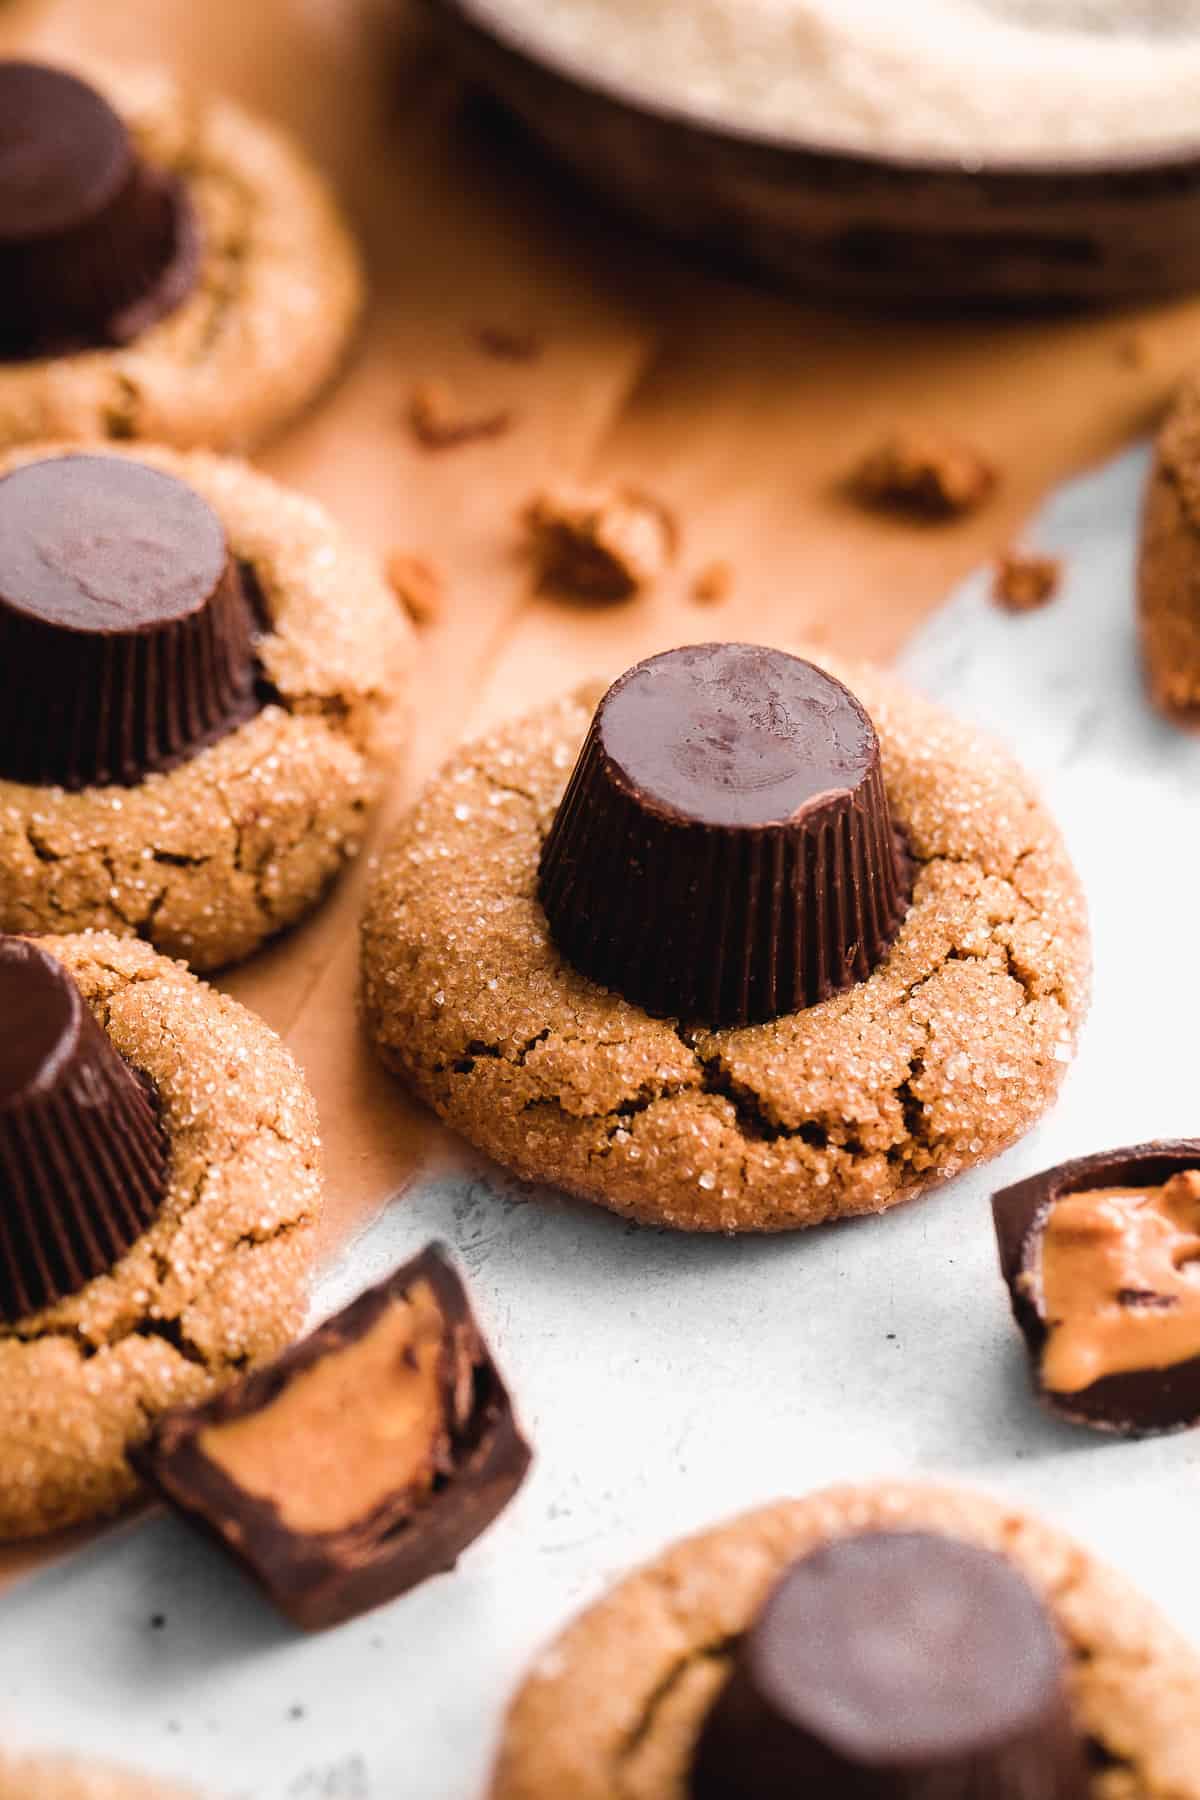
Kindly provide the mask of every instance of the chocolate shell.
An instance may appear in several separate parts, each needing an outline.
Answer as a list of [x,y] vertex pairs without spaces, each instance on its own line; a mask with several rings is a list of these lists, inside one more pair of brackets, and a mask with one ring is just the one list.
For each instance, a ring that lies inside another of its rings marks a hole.
[[249,717],[257,708],[253,612],[219,520],[205,501],[183,482],[132,460],[105,455],[72,455],[24,465],[0,480],[0,662],[4,700],[0,710],[0,776],[15,781],[71,788],[136,783],[147,773],[172,767]]
[[734,1650],[734,1669],[701,1728],[691,1769],[690,1800],[791,1800],[809,1794],[829,1800],[1015,1800],[1085,1800],[1089,1790],[1083,1746],[1069,1713],[1061,1647],[1052,1622],[1027,1582],[1002,1556],[952,1538],[917,1532],[877,1532],[837,1540],[792,1565],[771,1592],[764,1609]]
[[602,700],[543,848],[538,891],[556,943],[578,970],[654,1013],[716,1027],[758,1022],[811,1005],[868,976],[892,944],[907,910],[911,871],[890,819],[876,732],[863,707],[841,683],[810,663],[773,649],[748,644],[702,644],[659,654],[625,673]]
[[179,179],[144,165],[123,122],[103,97],[68,72],[32,62],[0,59],[0,359],[17,359],[127,343],[178,304],[193,286],[199,265],[198,231],[190,201]]
[[165,1193],[169,1157],[152,1090],[122,1059],[89,1010],[67,970],[30,939],[2,936],[0,940],[0,1321],[13,1323],[72,1293],[111,1268],[151,1223]]
[[1107,1187],[1157,1187],[1183,1172],[1200,1169],[1200,1138],[1145,1143],[1069,1161],[994,1194],[993,1216],[1003,1277],[1008,1287],[1013,1313],[1030,1354],[1035,1392],[1055,1414],[1071,1421],[1121,1435],[1136,1436],[1181,1430],[1200,1423],[1200,1356],[1169,1366],[1113,1374],[1071,1393],[1050,1391],[1041,1380],[1041,1357],[1049,1336],[1039,1280],[1041,1238],[1055,1203],[1069,1195]]

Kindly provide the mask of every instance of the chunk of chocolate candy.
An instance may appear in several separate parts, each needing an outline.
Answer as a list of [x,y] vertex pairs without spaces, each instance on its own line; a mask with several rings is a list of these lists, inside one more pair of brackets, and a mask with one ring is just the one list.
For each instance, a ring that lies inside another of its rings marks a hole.
[[1033,1362],[1035,1388],[1053,1411],[1075,1422],[1130,1435],[1169,1431],[1200,1424],[1200,1140],[1173,1140],[1135,1146],[1071,1161],[996,1193],[993,1208],[1002,1272]]
[[0,1320],[9,1323],[38,1311],[111,1268],[152,1221],[166,1190],[169,1154],[150,1084],[127,1066],[86,1005],[68,971],[30,939],[0,935]]
[[1058,1635],[1036,1595],[1010,1562],[989,1551],[948,1537],[918,1532],[877,1532],[837,1540],[792,1565],[770,1594],[759,1617],[735,1647],[733,1671],[700,1730],[691,1773],[691,1800],[793,1800],[800,1795],[887,1800],[1087,1800],[1083,1746],[1069,1713]]
[[655,1013],[713,1026],[746,1024],[806,1007],[868,976],[893,942],[908,907],[910,868],[891,824],[875,729],[861,705],[841,683],[806,661],[772,649],[746,644],[703,644],[656,655],[623,675],[600,704],[541,854],[539,893],[556,944],[581,972]]
[[168,1412],[132,1460],[147,1483],[236,1555],[280,1609],[306,1630],[329,1626],[390,1600],[432,1575],[446,1571],[502,1510],[522,1483],[531,1455],[515,1423],[506,1390],[476,1326],[462,1282],[437,1245],[429,1247],[277,1360],[201,1407]]
[[248,718],[257,708],[254,620],[238,566],[230,557],[223,528],[212,508],[185,483],[136,461],[116,456],[74,454],[23,465],[0,480],[0,775],[11,780],[76,788],[108,783],[133,784],[149,772],[170,767]]
[[139,159],[125,124],[104,99],[84,82],[60,69],[26,61],[0,60],[0,360],[127,343],[181,301],[194,284],[199,264],[198,232],[190,200],[177,178],[148,167]]

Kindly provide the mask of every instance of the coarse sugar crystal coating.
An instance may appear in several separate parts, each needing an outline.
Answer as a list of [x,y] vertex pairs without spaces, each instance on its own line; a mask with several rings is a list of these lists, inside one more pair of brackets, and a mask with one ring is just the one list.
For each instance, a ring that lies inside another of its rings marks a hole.
[[493,1800],[687,1800],[689,1765],[699,1728],[731,1669],[731,1652],[790,1563],[835,1540],[873,1530],[943,1533],[1008,1558],[1041,1599],[1062,1639],[1071,1705],[1088,1752],[1090,1800],[1200,1800],[1200,1660],[1192,1648],[1134,1588],[1056,1530],[1016,1508],[971,1492],[896,1483],[831,1489],[761,1508],[675,1545],[622,1581],[565,1629],[534,1664],[510,1706],[491,1786]]
[[[99,787],[76,792],[0,779],[0,929],[14,932],[101,929],[140,936],[203,971],[246,957],[268,938],[308,913],[357,849],[402,717],[397,706],[416,638],[373,558],[348,541],[321,507],[233,459],[140,445],[102,453],[129,457],[185,481],[207,501],[223,524],[232,557],[251,570],[268,627],[254,648],[270,696],[255,716],[174,768],[127,787]],[[0,476],[32,460],[67,453],[63,445],[38,445],[0,456]]]
[[183,302],[124,346],[0,363],[0,446],[62,438],[160,441],[180,447],[249,448],[275,432],[311,402],[337,371],[362,308],[363,280],[359,256],[324,180],[286,135],[225,99],[194,94],[165,71],[90,64],[76,71],[104,95],[129,127],[138,152],[153,168],[183,177],[201,237],[196,282]]
[[280,1351],[302,1324],[321,1193],[320,1153],[315,1106],[301,1074],[277,1037],[257,1017],[143,944],[99,932],[38,940],[67,968],[116,1048],[156,1091],[170,1156],[167,1192],[155,1219],[112,1270],[38,1313],[0,1327],[0,1539],[31,1536],[113,1510],[133,1494],[136,1484],[124,1452],[167,1406],[204,1399],[245,1367]]
[[1032,783],[999,745],[877,671],[816,657],[858,695],[877,727],[891,812],[916,865],[912,905],[890,952],[865,981],[821,1004],[767,1023],[711,1032],[656,1018],[575,972],[555,949],[536,895],[538,855],[601,690],[599,683],[463,747],[429,785],[381,860],[362,927],[365,1021],[382,1057],[467,1138],[527,1179],[546,1181],[643,1222],[699,1230],[779,1230],[887,1208],[1004,1149],[1030,1127],[1056,1096],[1086,1008],[1091,957],[1081,885]]

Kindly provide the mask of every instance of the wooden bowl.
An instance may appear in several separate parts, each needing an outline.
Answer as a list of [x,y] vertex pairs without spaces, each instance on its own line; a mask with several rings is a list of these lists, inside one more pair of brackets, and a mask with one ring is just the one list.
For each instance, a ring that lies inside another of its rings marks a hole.
[[472,79],[496,96],[530,133],[605,199],[659,233],[720,261],[810,291],[868,301],[928,305],[1112,303],[1200,287],[1200,141],[1124,159],[1062,163],[994,162],[975,167],[944,161],[850,153],[722,126],[602,83],[565,60],[546,57],[505,16],[504,0],[426,0]]

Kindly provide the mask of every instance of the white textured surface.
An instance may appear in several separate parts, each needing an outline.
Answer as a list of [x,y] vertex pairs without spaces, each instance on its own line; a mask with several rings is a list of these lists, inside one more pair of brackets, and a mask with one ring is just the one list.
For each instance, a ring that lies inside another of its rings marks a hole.
[[841,1478],[890,1473],[954,1474],[1036,1505],[1120,1564],[1200,1641],[1200,1579],[1193,1551],[1200,1482],[1200,1436],[1122,1445],[1055,1424],[1035,1410],[996,1264],[987,1201],[992,1187],[1067,1155],[1154,1135],[1200,1132],[1196,1042],[1200,986],[1194,927],[1200,883],[1200,747],[1156,722],[1143,704],[1133,648],[1130,566],[1144,456],[1137,452],[1062,492],[1033,535],[1069,558],[1067,592],[1044,614],[1013,620],[989,606],[984,577],[967,584],[903,659],[917,684],[1009,736],[1044,779],[1084,872],[1093,906],[1098,968],[1094,1012],[1064,1100],[1047,1124],[1000,1163],[892,1216],[781,1241],[674,1240],[502,1184],[493,1176],[428,1184],[389,1211],[325,1287],[328,1309],[436,1234],[458,1253],[539,1455],[534,1473],[514,1506],[450,1576],[318,1640],[295,1637],[223,1560],[166,1517],[137,1523],[0,1599],[0,1742],[77,1748],[197,1779],[213,1794],[269,1800],[476,1800],[505,1697],[533,1649],[608,1578],[674,1536],[743,1506]]

